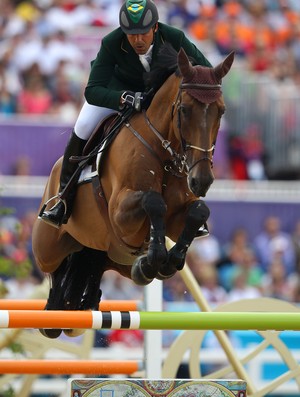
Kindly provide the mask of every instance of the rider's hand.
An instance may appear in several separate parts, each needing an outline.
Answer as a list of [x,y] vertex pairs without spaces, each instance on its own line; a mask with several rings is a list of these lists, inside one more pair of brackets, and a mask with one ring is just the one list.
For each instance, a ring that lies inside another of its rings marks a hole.
[[141,92],[137,92],[125,91],[121,96],[121,105],[126,105],[132,107],[137,111],[141,111],[143,107],[143,103],[146,98],[146,94]]

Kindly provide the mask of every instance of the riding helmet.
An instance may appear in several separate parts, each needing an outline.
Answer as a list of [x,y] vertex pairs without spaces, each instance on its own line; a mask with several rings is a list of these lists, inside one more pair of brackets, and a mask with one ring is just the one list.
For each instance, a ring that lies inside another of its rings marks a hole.
[[152,0],[127,0],[122,6],[120,10],[119,17],[120,26],[125,34],[142,34],[146,33],[157,23],[159,18],[158,11],[156,6]]

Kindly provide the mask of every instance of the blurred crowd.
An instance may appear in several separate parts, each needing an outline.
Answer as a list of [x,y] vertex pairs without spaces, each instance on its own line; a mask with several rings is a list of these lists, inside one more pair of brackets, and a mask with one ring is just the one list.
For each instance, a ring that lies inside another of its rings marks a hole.
[[[46,114],[57,115],[62,118],[75,119],[83,99],[83,91],[88,75],[89,63],[95,56],[99,48],[102,36],[118,25],[118,13],[122,0],[2,0],[0,4],[0,113],[7,115],[14,114],[39,115]],[[214,64],[219,57],[234,50],[239,58],[246,59],[248,68],[258,73],[267,71],[279,79],[292,78],[298,85],[300,78],[300,46],[299,42],[300,28],[300,9],[299,2],[294,0],[239,0],[156,0],[160,13],[160,20],[183,29]]]
[[[296,223],[294,230],[287,232],[282,229],[280,219],[276,216],[269,216],[264,219],[263,228],[255,238],[251,240],[246,229],[242,228],[235,229],[229,241],[221,244],[212,232],[208,237],[194,240],[188,251],[187,262],[196,278],[208,303],[213,306],[228,302],[243,299],[256,298],[262,296],[276,298],[292,302],[299,303],[300,281],[300,221]],[[180,278],[176,276],[165,282],[164,291],[165,300],[193,300]]]
[[[292,302],[300,303],[300,219],[295,225],[294,230],[288,231],[282,230],[280,218],[274,215],[265,217],[262,230],[251,241],[245,228],[236,228],[228,242],[221,243],[214,235],[212,225],[209,225],[210,235],[204,238],[195,239],[188,251],[187,258],[187,263],[191,269],[209,304],[216,305],[232,300],[265,296],[281,299]],[[32,286],[41,282],[44,276],[39,270],[34,262],[31,246],[31,236],[32,228],[36,215],[35,211],[29,211],[20,219],[16,218],[13,214],[0,216],[0,277],[6,281],[16,280],[23,288],[14,287],[6,293],[8,298],[27,298],[32,291]],[[133,284],[132,282],[114,272],[107,272],[101,284],[104,299],[143,299],[143,289]],[[164,300],[167,302],[182,301],[186,302],[194,300],[178,273],[173,277],[164,281],[163,288]],[[10,267],[5,266],[8,259]],[[23,266],[29,262],[30,265]]]

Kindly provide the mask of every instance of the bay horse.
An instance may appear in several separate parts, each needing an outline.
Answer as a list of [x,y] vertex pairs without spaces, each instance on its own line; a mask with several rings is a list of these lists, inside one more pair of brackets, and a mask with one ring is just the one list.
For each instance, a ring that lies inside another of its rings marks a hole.
[[[74,207],[69,222],[57,229],[36,218],[32,235],[33,252],[40,269],[51,276],[51,288],[45,310],[97,310],[101,295],[100,284],[103,273],[108,270],[113,270],[141,285],[146,285],[156,278],[163,280],[172,276],[184,266],[186,252],[189,246],[209,217],[209,209],[201,198],[205,196],[214,179],[212,170],[213,154],[221,119],[225,109],[221,88],[222,79],[229,71],[234,59],[234,53],[229,54],[217,67],[210,68],[192,64],[183,49],[171,55],[165,48],[166,66],[155,76],[165,76],[162,85],[156,90],[148,110],[137,113],[126,119],[108,147],[92,163],[91,179],[78,185]],[[61,158],[54,165],[46,185],[40,208],[58,193],[61,164]],[[62,330],[40,330],[46,336],[52,338],[59,336]],[[168,252],[165,244],[166,236],[176,243]],[[70,336],[77,335],[70,330],[63,330]]]

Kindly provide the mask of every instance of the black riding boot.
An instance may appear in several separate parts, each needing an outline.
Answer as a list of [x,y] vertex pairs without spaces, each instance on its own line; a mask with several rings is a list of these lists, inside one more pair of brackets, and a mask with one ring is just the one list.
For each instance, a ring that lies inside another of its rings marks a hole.
[[[59,200],[52,208],[40,214],[39,218],[51,225],[58,228],[60,227],[62,223],[67,223],[72,211],[73,203],[75,198],[76,192],[77,182],[79,177],[78,173],[78,178],[72,182],[74,182],[64,199]],[[77,168],[78,164],[73,162],[73,163],[69,160],[71,156],[80,156],[87,141],[80,138],[73,131],[70,138],[65,150],[63,159],[61,172],[60,179],[60,194],[66,186],[72,176]]]

